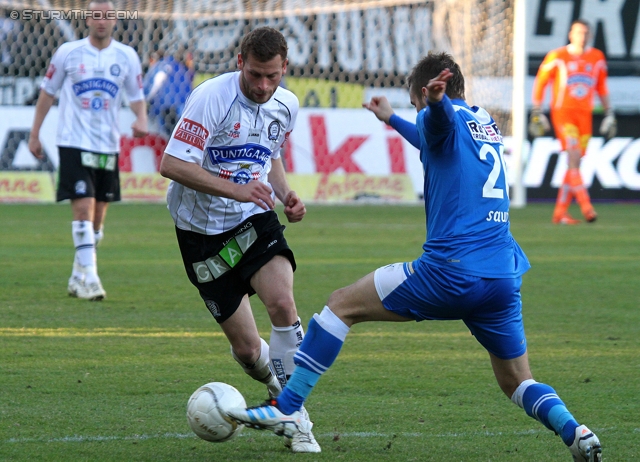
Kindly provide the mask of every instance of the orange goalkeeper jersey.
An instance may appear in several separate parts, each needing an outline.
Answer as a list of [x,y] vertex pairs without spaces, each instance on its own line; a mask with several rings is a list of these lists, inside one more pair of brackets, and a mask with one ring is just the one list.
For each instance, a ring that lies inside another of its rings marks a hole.
[[566,46],[551,51],[546,56],[539,69],[535,80],[533,92],[533,104],[538,106],[542,104],[545,89],[550,80],[553,80],[553,90],[551,104],[551,109],[578,109],[592,111],[594,91],[598,93],[600,97],[608,95],[608,89],[606,84],[607,74],[607,67],[604,55],[600,50],[588,47],[582,55],[571,55]]

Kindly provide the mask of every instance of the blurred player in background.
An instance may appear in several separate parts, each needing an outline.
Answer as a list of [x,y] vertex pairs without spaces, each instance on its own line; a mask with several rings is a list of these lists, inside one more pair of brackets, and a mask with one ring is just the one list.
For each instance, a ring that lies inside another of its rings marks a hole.
[[188,96],[191,90],[194,77],[193,60],[189,51],[182,48],[167,57],[160,57],[159,61],[149,68],[149,72],[145,77],[144,87],[146,99],[149,105],[149,118],[150,126],[168,139],[171,135],[176,124],[181,116]]
[[[276,196],[284,205],[284,212],[289,222],[301,222],[306,212],[305,205],[287,183],[281,156],[283,145],[295,125],[299,104],[295,95],[279,86],[287,65],[287,42],[281,33],[269,27],[260,27],[243,37],[238,62],[239,71],[220,75],[201,84],[190,94],[182,116],[167,145],[161,164],[160,173],[171,180],[167,197],[187,275],[230,342],[232,356],[249,376],[265,384],[271,397],[277,396],[294,368],[293,356],[304,336],[293,295],[294,256],[285,239],[282,226],[274,209]],[[269,345],[260,337],[251,309],[249,297],[256,293],[267,309],[272,325]],[[292,435],[291,446],[293,452],[321,452],[310,430],[310,426]]]
[[484,109],[466,105],[464,79],[459,67],[450,55],[430,53],[414,67],[409,79],[409,91],[412,103],[418,111],[417,125],[397,117],[385,97],[373,98],[365,107],[419,148],[425,176],[424,193],[427,218],[427,236],[422,255],[414,262],[398,263],[382,267],[349,286],[333,293],[323,311],[309,322],[307,335],[295,356],[296,369],[280,395],[262,406],[231,410],[228,415],[249,426],[270,429],[279,434],[291,432],[307,424],[299,418],[299,410],[322,375],[336,360],[352,324],[369,321],[463,320],[476,338],[488,351],[495,376],[502,391],[529,415],[560,435],[576,461],[600,460],[601,447],[597,437],[583,425],[578,424],[552,387],[533,380],[529,365],[523,321],[520,289],[522,275],[531,267],[525,255],[510,233],[508,188],[503,155],[504,147],[498,125]]
[[587,222],[595,222],[597,215],[591,203],[588,191],[583,183],[579,168],[592,134],[592,116],[594,92],[598,93],[606,114],[600,126],[600,133],[607,138],[615,137],[617,125],[614,112],[610,104],[607,86],[607,67],[604,55],[600,50],[587,46],[591,29],[585,20],[577,20],[572,23],[569,34],[569,44],[548,53],[540,66],[535,80],[533,92],[533,105],[529,125],[529,133],[535,137],[541,136],[550,129],[549,122],[541,109],[547,84],[554,83],[551,102],[551,117],[555,133],[568,157],[568,169],[558,193],[557,199],[552,221],[557,224],[577,224],[581,222],[569,215],[568,210],[573,198],[575,198]]
[[73,217],[72,236],[76,250],[72,274],[68,284],[68,295],[90,300],[102,300],[106,295],[97,272],[96,246],[103,237],[103,226],[109,202],[120,201],[118,158],[120,143],[118,115],[124,92],[136,117],[132,127],[134,137],[144,137],[147,133],[147,115],[142,88],[141,63],[134,49],[116,41],[111,36],[116,24],[116,19],[107,19],[106,11],[114,11],[114,4],[107,0],[92,0],[87,8],[96,13],[87,19],[88,37],[64,44],[54,53],[41,87],[29,140],[29,149],[38,159],[43,157],[39,133],[43,122],[53,103],[56,92],[60,89],[59,118],[56,142],[59,148],[59,174],[57,192],[57,202],[70,198]]

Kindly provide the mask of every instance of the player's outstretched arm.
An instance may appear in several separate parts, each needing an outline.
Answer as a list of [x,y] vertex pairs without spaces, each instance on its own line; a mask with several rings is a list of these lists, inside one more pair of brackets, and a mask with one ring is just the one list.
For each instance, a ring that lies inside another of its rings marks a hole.
[[451,101],[447,95],[446,97],[447,82],[453,77],[453,73],[449,69],[445,69],[428,82],[426,86],[421,89],[422,94],[426,100],[428,106],[425,110],[423,120],[427,145],[432,146],[441,142],[451,134],[455,129],[455,110]]
[[443,98],[446,90],[447,82],[452,76],[453,78],[453,73],[447,68],[440,72],[440,74],[434,78],[430,80],[426,87],[426,93],[423,88],[423,93],[427,98],[428,103],[439,103]]
[[373,97],[369,103],[363,103],[363,107],[374,113],[377,118],[394,128],[397,132],[418,149],[420,149],[420,141],[416,126],[414,123],[407,121],[396,115],[388,101],[385,97]]
[[160,170],[161,175],[194,190],[215,196],[230,198],[240,202],[252,202],[266,210],[272,210],[275,205],[272,195],[272,190],[270,186],[258,181],[251,181],[246,184],[237,184],[221,178],[216,177],[196,163],[181,160],[165,152],[161,161]]
[[373,112],[376,117],[383,122],[389,125],[390,123],[389,121],[394,112],[391,106],[386,97],[382,96],[383,97],[373,97],[369,103],[363,103],[362,106],[372,112]]

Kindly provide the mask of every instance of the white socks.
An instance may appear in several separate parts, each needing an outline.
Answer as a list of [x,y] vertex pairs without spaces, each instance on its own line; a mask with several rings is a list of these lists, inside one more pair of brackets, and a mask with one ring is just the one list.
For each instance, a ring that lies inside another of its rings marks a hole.
[[72,272],[72,278],[74,278],[80,280],[84,280],[85,275],[82,267],[78,261],[77,255],[74,255],[74,260]]
[[317,323],[325,330],[336,337],[342,342],[346,341],[346,337],[350,330],[350,328],[337,316],[333,313],[329,307],[325,305],[323,310],[320,315],[316,314],[313,316]]
[[293,357],[304,338],[304,331],[301,325],[300,318],[292,326],[282,327],[277,327],[272,325],[272,330],[269,344],[270,348],[269,352],[273,370],[282,386],[286,384],[287,379],[293,372],[295,368]]
[[72,234],[74,245],[76,250],[74,262],[73,275],[79,275],[84,274],[85,282],[90,283],[99,280],[97,273],[97,264],[95,250],[95,238],[92,221],[85,220],[83,221],[72,221]]
[[269,346],[264,339],[261,338],[261,352],[259,357],[254,364],[248,365],[241,361],[231,346],[231,354],[235,361],[241,366],[245,373],[254,379],[262,383],[266,384],[271,396],[275,397],[280,393],[281,389],[279,382],[273,374],[269,366]]
[[513,394],[511,398],[512,402],[519,406],[520,408],[524,409],[523,398],[525,390],[530,386],[538,383],[533,379],[527,379],[522,382],[517,388]]
[[97,247],[103,238],[104,236],[103,227],[99,228],[101,229],[95,230],[94,228],[94,235],[95,247]]

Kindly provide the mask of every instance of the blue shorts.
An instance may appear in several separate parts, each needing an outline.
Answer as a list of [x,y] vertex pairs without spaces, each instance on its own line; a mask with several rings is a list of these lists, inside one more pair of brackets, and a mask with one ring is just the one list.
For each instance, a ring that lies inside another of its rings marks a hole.
[[417,321],[428,320],[462,320],[485,349],[501,359],[511,359],[519,357],[526,352],[526,341],[521,310],[522,306],[520,293],[521,277],[498,279],[490,279],[467,275],[433,266],[427,265],[419,260],[409,263],[398,263],[379,268],[375,273],[374,278],[376,289],[384,307],[388,310]]

